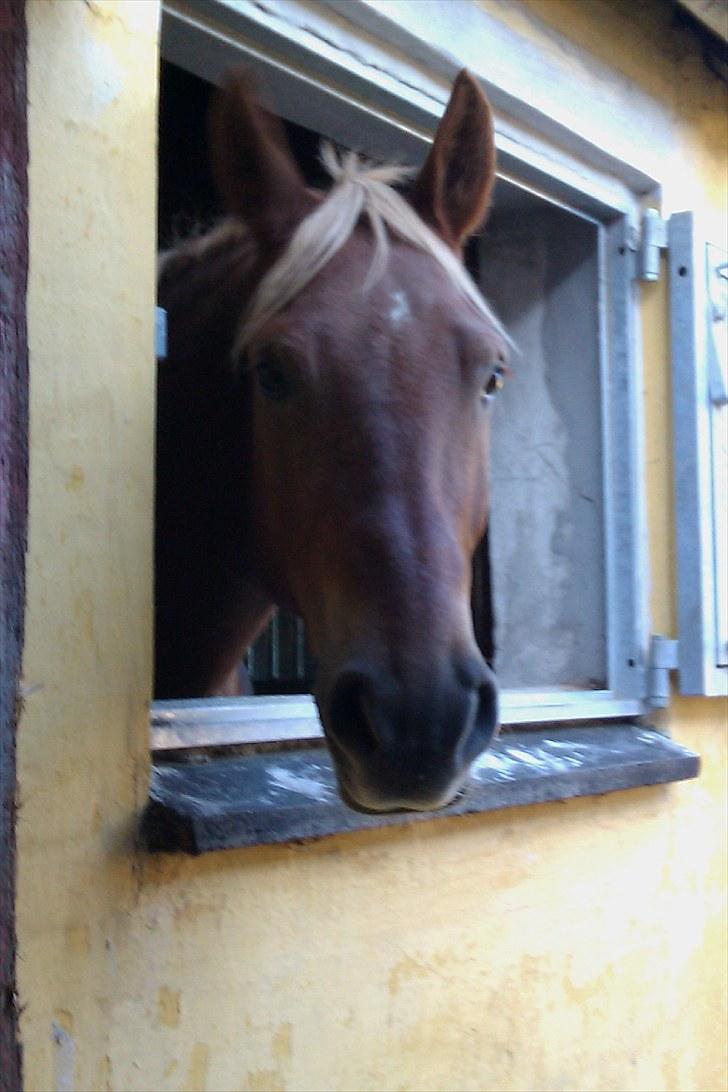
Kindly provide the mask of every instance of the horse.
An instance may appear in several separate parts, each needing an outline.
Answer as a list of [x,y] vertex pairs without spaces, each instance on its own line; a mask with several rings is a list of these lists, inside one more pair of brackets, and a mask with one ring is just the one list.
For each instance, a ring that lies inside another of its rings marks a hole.
[[492,112],[479,84],[465,69],[458,75],[425,163],[403,194],[404,171],[323,146],[322,157],[333,184],[325,191],[306,188],[278,119],[261,105],[251,73],[236,69],[217,90],[210,117],[211,164],[227,214],[214,228],[161,256],[158,296],[168,315],[168,353],[158,370],[156,494],[155,694],[162,699],[235,693],[238,664],[277,606],[300,613],[317,665],[314,694],[344,802],[362,811],[431,810],[447,805],[461,790],[473,760],[491,743],[498,726],[496,682],[475,641],[470,603],[472,557],[488,525],[489,405],[502,383],[510,340],[464,268],[462,247],[485,220],[496,175]]

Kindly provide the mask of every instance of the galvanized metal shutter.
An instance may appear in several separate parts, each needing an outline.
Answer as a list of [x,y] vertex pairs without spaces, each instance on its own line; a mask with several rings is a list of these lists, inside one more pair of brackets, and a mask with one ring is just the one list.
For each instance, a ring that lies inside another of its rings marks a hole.
[[678,662],[681,693],[709,695],[728,694],[728,285],[728,251],[707,242],[696,227],[694,213],[686,212],[671,216],[668,229],[669,249],[674,437],[675,512],[678,574]]

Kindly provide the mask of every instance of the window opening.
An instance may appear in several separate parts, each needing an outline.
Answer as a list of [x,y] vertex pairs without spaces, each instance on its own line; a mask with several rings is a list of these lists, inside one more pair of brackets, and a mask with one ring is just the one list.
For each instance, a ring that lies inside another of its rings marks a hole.
[[[572,701],[582,692],[600,690],[605,702],[611,701],[609,648],[613,609],[607,607],[607,509],[604,485],[609,473],[603,430],[608,416],[602,400],[605,395],[604,254],[607,233],[600,223],[503,177],[497,182],[491,214],[481,237],[470,241],[466,264],[519,346],[512,376],[494,407],[491,472],[492,498],[490,531],[474,558],[472,603],[476,638],[487,660],[496,665],[506,712],[512,690],[516,721],[538,719],[570,715],[555,694],[561,691]],[[212,225],[222,211],[209,173],[206,122],[213,85],[162,59],[160,81],[159,243],[162,248]],[[301,621],[282,610],[248,653],[247,664],[255,695],[300,695],[310,691],[315,666],[307,649]],[[291,148],[307,181],[314,186],[328,181],[318,161],[320,134],[284,120]],[[585,706],[575,716],[603,715]],[[624,697],[619,714],[635,712]]]

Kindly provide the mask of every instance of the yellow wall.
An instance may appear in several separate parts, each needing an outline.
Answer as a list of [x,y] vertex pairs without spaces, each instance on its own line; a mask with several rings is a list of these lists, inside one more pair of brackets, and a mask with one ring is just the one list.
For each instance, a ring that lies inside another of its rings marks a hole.
[[[25,710],[20,729],[19,903],[20,985],[27,1089],[206,1090],[387,1089],[721,1090],[725,1088],[726,707],[718,701],[675,701],[666,717],[676,738],[703,754],[704,772],[698,782],[326,840],[318,844],[209,855],[201,860],[143,858],[132,849],[135,819],[147,786],[145,705],[149,692],[153,376],[152,371],[156,0],[30,0],[31,269],[29,294],[32,455]],[[556,31],[642,84],[674,112],[676,139],[691,153],[690,200],[724,218],[726,156],[722,90],[689,49],[678,67],[649,38],[660,6],[602,3],[486,4],[545,50],[555,50]],[[648,480],[655,623],[669,632],[673,623],[669,411],[664,286],[644,290]],[[53,1022],[72,1037],[54,1046]]]

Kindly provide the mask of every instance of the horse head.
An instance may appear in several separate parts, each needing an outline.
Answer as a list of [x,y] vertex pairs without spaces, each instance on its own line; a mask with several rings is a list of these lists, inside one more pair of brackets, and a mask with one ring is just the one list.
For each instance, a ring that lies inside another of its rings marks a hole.
[[272,601],[291,606],[302,615],[318,667],[314,692],[344,797],[356,807],[375,811],[440,807],[458,792],[472,763],[497,732],[497,684],[474,639],[470,605],[472,557],[488,523],[489,404],[502,379],[507,338],[462,265],[462,247],[484,220],[496,173],[491,109],[474,78],[461,72],[424,166],[406,199],[392,188],[397,169],[368,166],[351,154],[339,158],[330,148],[324,155],[334,182],[327,195],[307,190],[276,119],[261,109],[245,75],[232,75],[219,94],[211,120],[215,176],[232,215],[245,222],[259,246],[259,282],[238,327],[234,364],[251,383],[252,481],[256,550],[262,579]]

